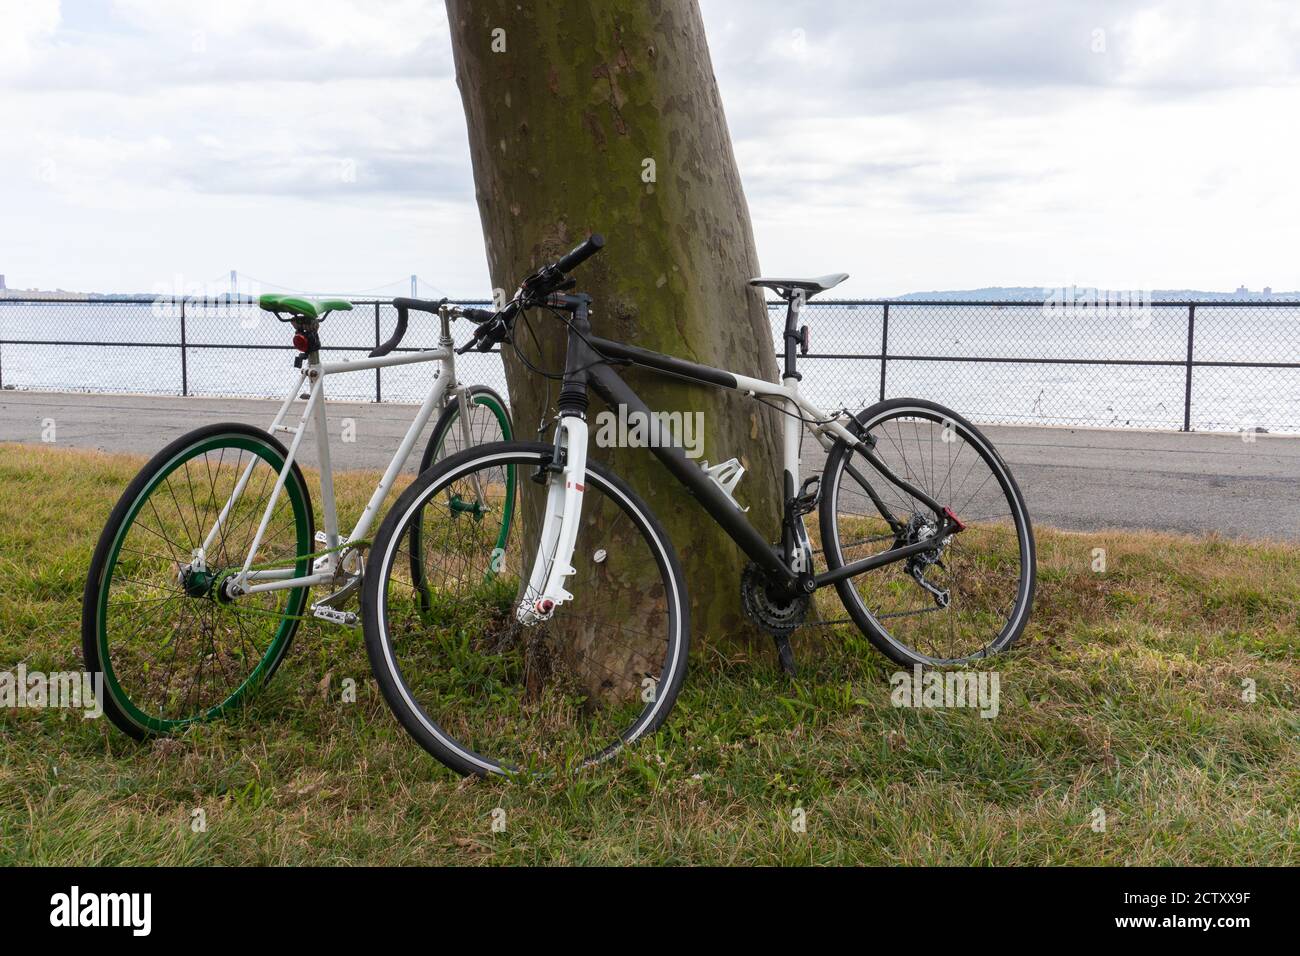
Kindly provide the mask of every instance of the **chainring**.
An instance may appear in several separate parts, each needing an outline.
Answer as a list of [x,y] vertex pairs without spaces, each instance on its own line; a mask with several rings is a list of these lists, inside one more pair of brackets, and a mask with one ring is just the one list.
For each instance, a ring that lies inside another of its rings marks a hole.
[[798,594],[788,599],[774,597],[769,591],[767,579],[761,568],[752,562],[744,568],[741,579],[741,594],[743,607],[748,617],[756,624],[775,637],[788,636],[804,622],[810,606],[810,600],[807,594]]
[[359,594],[365,567],[365,555],[362,548],[349,546],[339,551],[331,583],[331,592],[326,596],[312,603],[338,609],[349,605]]

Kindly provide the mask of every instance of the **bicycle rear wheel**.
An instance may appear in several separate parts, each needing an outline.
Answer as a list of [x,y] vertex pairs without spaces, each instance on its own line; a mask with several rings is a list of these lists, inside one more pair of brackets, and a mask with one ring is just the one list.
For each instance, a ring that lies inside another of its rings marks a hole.
[[[926,552],[835,583],[849,616],[880,651],[901,665],[953,665],[967,663],[1006,649],[1020,635],[1029,617],[1035,584],[1035,547],[1029,515],[1014,479],[988,439],[963,417],[931,401],[894,398],[868,408],[857,416],[865,434],[875,439],[874,453],[890,471],[951,510],[966,527]],[[880,475],[863,455],[841,442],[830,452],[822,479],[819,521],[827,567],[834,570],[865,557],[926,539],[937,531],[938,519],[924,504]]]
[[[422,473],[392,508],[376,536],[363,587],[362,611],[367,650],[384,697],[412,738],[457,773],[547,772],[581,767],[609,758],[625,745],[657,729],[672,707],[685,675],[689,629],[687,597],[681,570],[668,536],[641,500],[619,479],[599,464],[588,463],[572,574],[565,583],[573,598],[559,606],[549,620],[527,628],[515,617],[519,603],[536,601],[525,591],[548,487],[528,480],[551,455],[550,444],[505,441],[468,449]],[[416,519],[424,522],[419,554],[410,554],[409,524]],[[503,520],[515,513],[516,529],[503,550],[498,544]],[[421,570],[418,585],[409,572],[413,560]],[[543,471],[550,481],[563,481],[563,475]]]

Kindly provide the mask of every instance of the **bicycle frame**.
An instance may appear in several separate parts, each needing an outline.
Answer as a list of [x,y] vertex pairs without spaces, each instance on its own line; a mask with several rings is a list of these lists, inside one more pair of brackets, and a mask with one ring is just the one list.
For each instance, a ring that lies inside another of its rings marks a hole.
[[[556,436],[556,460],[564,462],[565,484],[552,483],[537,556],[527,594],[541,596],[520,608],[520,619],[528,624],[543,618],[570,596],[563,588],[578,522],[563,519],[580,513],[587,449],[587,389],[594,390],[610,408],[623,407],[654,422],[654,413],[610,364],[628,363],[665,375],[740,392],[754,399],[775,399],[786,413],[783,432],[784,500],[783,529],[793,528],[795,497],[799,487],[801,434],[806,423],[817,441],[829,450],[840,440],[855,448],[882,477],[933,511],[939,526],[935,538],[893,548],[820,574],[794,564],[789,540],[783,553],[769,544],[733,501],[681,448],[670,442],[650,441],[650,450],[751,560],[768,572],[774,580],[806,593],[926,551],[963,527],[953,514],[923,491],[892,472],[874,453],[874,439],[857,433],[836,416],[827,414],[800,394],[795,349],[798,337],[795,327],[801,302],[792,297],[787,311],[784,372],[780,384],[692,362],[590,334],[587,295],[556,296],[572,313]],[[897,533],[902,526],[860,473],[850,465],[851,474],[860,482],[883,517]]]
[[[444,315],[437,348],[416,352],[391,354],[352,361],[324,362],[316,351],[311,351],[267,431],[272,433],[285,432],[293,437],[255,535],[239,572],[231,580],[236,592],[246,594],[320,585],[333,582],[345,545],[366,538],[393,485],[435,409],[443,406],[449,393],[461,404],[460,420],[463,438],[469,442],[467,394],[456,379],[455,358],[448,320]],[[434,382],[350,534],[340,535],[334,491],[326,408],[325,381],[330,375],[434,361],[442,363]],[[309,426],[314,427],[319,453],[325,554],[315,562],[312,574],[294,577],[294,569],[254,569],[253,562]],[[241,495],[256,464],[254,460],[245,469],[203,543],[203,553],[207,554],[218,537],[225,519]],[[305,383],[308,390],[297,425],[284,424]]]

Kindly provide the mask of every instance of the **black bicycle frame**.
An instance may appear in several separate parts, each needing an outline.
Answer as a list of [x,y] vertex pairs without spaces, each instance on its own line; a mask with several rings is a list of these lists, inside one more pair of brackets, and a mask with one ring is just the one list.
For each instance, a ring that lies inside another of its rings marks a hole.
[[[961,529],[939,502],[893,473],[875,454],[869,436],[855,448],[889,481],[933,510],[941,524],[935,538],[894,548],[817,575],[800,575],[788,567],[780,551],[766,540],[715,482],[674,443],[651,442],[649,450],[702,506],[744,553],[777,581],[809,591],[934,549],[936,542]],[[618,373],[610,363],[634,365],[697,383],[736,390],[740,386],[732,373],[660,353],[592,335],[588,317],[589,295],[553,295],[552,304],[571,312],[564,376],[558,404],[558,413],[586,416],[589,387],[611,408],[625,406],[629,413],[650,417],[654,413]],[[785,369],[787,377],[797,374],[794,357],[798,337],[790,335],[798,308],[792,302],[787,318]],[[861,475],[849,466],[895,533],[902,527]],[[793,505],[793,489],[787,488],[783,519],[789,522]]]

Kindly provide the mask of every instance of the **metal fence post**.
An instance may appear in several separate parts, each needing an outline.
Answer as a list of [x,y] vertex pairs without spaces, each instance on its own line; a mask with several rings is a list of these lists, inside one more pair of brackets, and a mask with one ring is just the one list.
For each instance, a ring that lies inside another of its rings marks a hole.
[[180,313],[180,338],[182,385],[182,397],[188,396],[187,342],[186,323],[186,300],[182,297]]
[[883,306],[881,357],[879,399],[884,402],[886,386],[886,375],[888,340],[890,305],[887,301]]
[[[380,336],[380,302],[374,302],[374,321],[375,347],[378,348],[381,343]],[[375,403],[382,403],[381,380],[381,369],[376,366],[375,373]]]
[[1195,320],[1196,303],[1189,303],[1188,310],[1188,321],[1187,344],[1185,372],[1185,393],[1183,431],[1190,432],[1190,418],[1194,346]]

